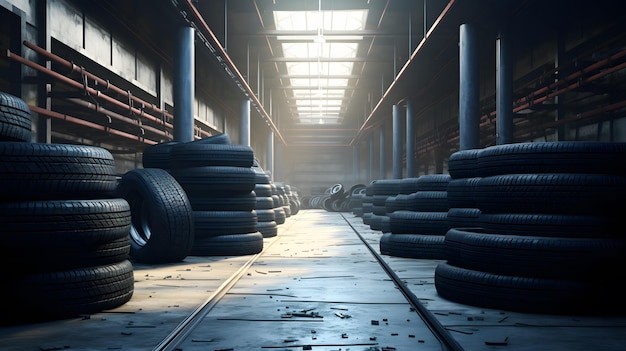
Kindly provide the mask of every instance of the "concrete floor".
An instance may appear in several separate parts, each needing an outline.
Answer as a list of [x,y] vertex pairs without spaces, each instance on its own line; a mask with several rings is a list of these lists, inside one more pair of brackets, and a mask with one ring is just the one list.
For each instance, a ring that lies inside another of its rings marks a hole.
[[[279,226],[278,236],[265,239],[263,254],[210,312],[199,326],[180,346],[180,350],[305,350],[311,344],[313,350],[372,350],[393,347],[397,350],[440,350],[435,339],[423,330],[419,318],[386,276],[346,222],[343,215],[376,250],[381,232],[373,231],[358,218],[349,213],[330,213],[320,210],[303,210]],[[131,301],[116,309],[81,318],[0,328],[0,350],[151,350],[253,256],[223,257],[190,257],[180,263],[163,265],[134,264],[135,292]],[[549,350],[553,351],[626,350],[626,316],[601,317],[537,315],[485,309],[453,303],[437,296],[434,286],[434,269],[440,261],[411,259],[383,256],[396,273],[460,344],[467,350]]]

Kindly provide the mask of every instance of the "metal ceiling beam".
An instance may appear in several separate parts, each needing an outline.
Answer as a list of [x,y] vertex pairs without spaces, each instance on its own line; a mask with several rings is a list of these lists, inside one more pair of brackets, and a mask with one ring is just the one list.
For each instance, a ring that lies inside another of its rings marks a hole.
[[267,62],[313,62],[311,63],[320,62],[338,63],[353,62],[387,62],[391,59],[375,59],[363,57],[345,58],[330,58],[326,57],[314,58],[296,58],[277,57],[273,57],[261,60]]

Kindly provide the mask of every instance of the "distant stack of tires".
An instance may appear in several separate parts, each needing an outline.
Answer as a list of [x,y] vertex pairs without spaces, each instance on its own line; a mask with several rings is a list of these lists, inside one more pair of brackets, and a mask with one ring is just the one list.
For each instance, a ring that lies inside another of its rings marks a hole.
[[337,183],[328,188],[323,189],[317,193],[312,192],[312,194],[307,196],[302,196],[300,204],[300,208],[311,209],[323,209],[330,212],[354,212],[354,207],[359,207],[358,212],[361,213],[362,199],[366,186],[362,184],[355,184],[350,189],[346,190],[343,184]]
[[[276,213],[275,208],[279,207],[276,202],[280,200],[276,194],[276,200],[273,196],[273,185],[269,175],[261,168],[255,160],[253,169],[255,170],[255,186],[254,191],[256,198],[257,230],[266,238],[276,236],[278,232],[278,224],[276,220]],[[280,205],[280,209],[284,212],[284,209]],[[284,215],[281,222],[284,223]]]
[[3,279],[3,287],[0,291],[0,299],[8,304],[0,318],[2,324],[75,317],[117,307],[127,302],[132,296],[134,288],[133,267],[128,259],[130,245],[128,233],[131,221],[130,205],[123,199],[114,197],[116,182],[114,160],[110,152],[98,147],[78,145],[31,143],[31,120],[29,108],[24,101],[14,96],[0,92],[0,182],[2,186],[0,193],[0,269]]
[[259,253],[263,247],[263,235],[257,230],[256,197],[254,190],[256,183],[256,175],[253,169],[254,157],[253,150],[248,146],[231,144],[228,135],[221,134],[212,137],[184,143],[171,143],[149,147],[144,154],[144,167],[157,166],[166,167],[185,192],[193,211],[193,223],[194,231],[193,244],[188,255],[198,256],[245,255]]
[[423,175],[417,178],[408,178],[403,180],[411,193],[398,195],[387,199],[386,207],[388,212],[389,224],[389,230],[380,238],[380,253],[399,257],[429,259],[444,259],[444,237],[450,226],[447,217],[449,206],[447,199],[447,187],[450,180],[450,174],[432,174],[430,175]]
[[440,296],[456,302],[483,307],[524,312],[569,314],[588,313],[623,313],[626,309],[620,277],[626,262],[626,242],[621,221],[621,203],[626,195],[626,144],[593,142],[546,142],[542,143],[524,143],[494,146],[470,153],[475,153],[474,170],[468,169],[467,178],[479,177],[473,184],[471,193],[476,207],[479,211],[475,226],[451,228],[445,236],[446,262],[438,265],[435,272],[435,286]]

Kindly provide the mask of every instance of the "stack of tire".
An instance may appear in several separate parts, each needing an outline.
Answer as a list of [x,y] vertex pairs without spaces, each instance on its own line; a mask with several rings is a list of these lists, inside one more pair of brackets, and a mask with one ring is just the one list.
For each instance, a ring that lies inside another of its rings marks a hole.
[[444,259],[444,244],[445,236],[450,226],[447,217],[449,206],[447,199],[447,189],[450,179],[450,174],[430,174],[407,180],[415,192],[405,196],[401,195],[395,196],[395,205],[387,204],[393,212],[389,213],[389,232],[383,234],[380,240],[380,253],[400,257],[427,259]]
[[276,219],[276,206],[275,201],[279,201],[279,199],[273,197],[273,193],[272,182],[269,175],[256,162],[253,168],[255,171],[255,186],[254,191],[256,198],[257,230],[266,238],[277,236],[278,231]]
[[405,186],[405,181],[402,179],[381,179],[379,180],[375,180],[372,184],[372,190],[373,194],[372,203],[372,213],[369,224],[371,229],[386,232],[389,228],[389,217],[387,214],[386,202],[388,198],[404,192]]
[[301,206],[299,195],[297,189],[293,186],[289,184],[285,184],[284,186],[286,195],[289,203],[291,214],[292,216],[297,215],[300,210]]
[[263,247],[263,236],[257,229],[257,216],[255,211],[257,200],[254,191],[256,180],[255,172],[252,168],[254,161],[254,152],[249,146],[224,143],[230,138],[217,136],[190,142],[179,143],[171,147],[169,154],[170,173],[182,187],[188,198],[193,212],[194,239],[189,255],[198,256],[234,256],[260,253]]
[[362,199],[362,209],[363,213],[362,218],[364,225],[370,225],[371,218],[373,214],[373,186],[374,180],[366,186],[363,198]]
[[460,150],[451,155],[448,162],[448,171],[451,178],[447,188],[447,195],[450,208],[448,212],[448,220],[452,228],[459,227],[476,227],[480,226],[479,219],[480,215],[480,211],[477,207],[474,196],[474,192],[477,184],[480,179],[478,172],[478,155],[481,149]]
[[456,302],[490,308],[534,313],[583,314],[625,313],[626,309],[620,277],[626,262],[626,240],[622,228],[620,203],[626,196],[626,144],[594,142],[545,142],[512,144],[488,147],[478,152],[476,174],[480,177],[473,191],[475,203],[480,212],[479,227],[450,229],[445,238],[446,256],[447,262],[439,264],[435,272],[435,286],[440,296]]
[[0,194],[0,234],[2,241],[0,248],[0,269],[3,279],[3,287],[0,292],[0,299],[9,305],[3,311],[0,323],[9,324],[75,317],[117,307],[131,299],[134,289],[133,267],[128,257],[130,251],[129,232],[131,218],[129,205],[124,199],[114,198],[116,183],[114,160],[110,152],[98,147],[78,145],[31,143],[30,110],[24,101],[12,95],[0,93],[0,180],[3,188]]
[[270,185],[272,192],[272,197],[274,201],[275,222],[279,225],[286,223],[287,214],[285,210],[285,206],[283,204],[284,200],[280,195],[277,185],[272,182]]

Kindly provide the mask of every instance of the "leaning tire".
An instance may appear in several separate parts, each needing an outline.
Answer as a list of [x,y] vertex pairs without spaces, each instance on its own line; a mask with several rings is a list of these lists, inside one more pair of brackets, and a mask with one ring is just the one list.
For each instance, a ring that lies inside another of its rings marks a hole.
[[253,232],[255,233],[223,235],[197,239],[190,255],[199,256],[236,256],[256,254],[262,251],[263,247],[263,235],[259,232]]
[[177,262],[183,260],[188,254],[193,244],[194,237],[192,209],[183,189],[169,173],[160,169],[136,169],[126,173],[121,179],[117,190],[117,194],[128,201],[132,215],[132,225],[130,230],[131,244],[131,257],[138,261],[152,263]]
[[15,96],[0,91],[0,141],[15,141],[30,142],[32,137],[32,118],[27,104],[21,99]]

